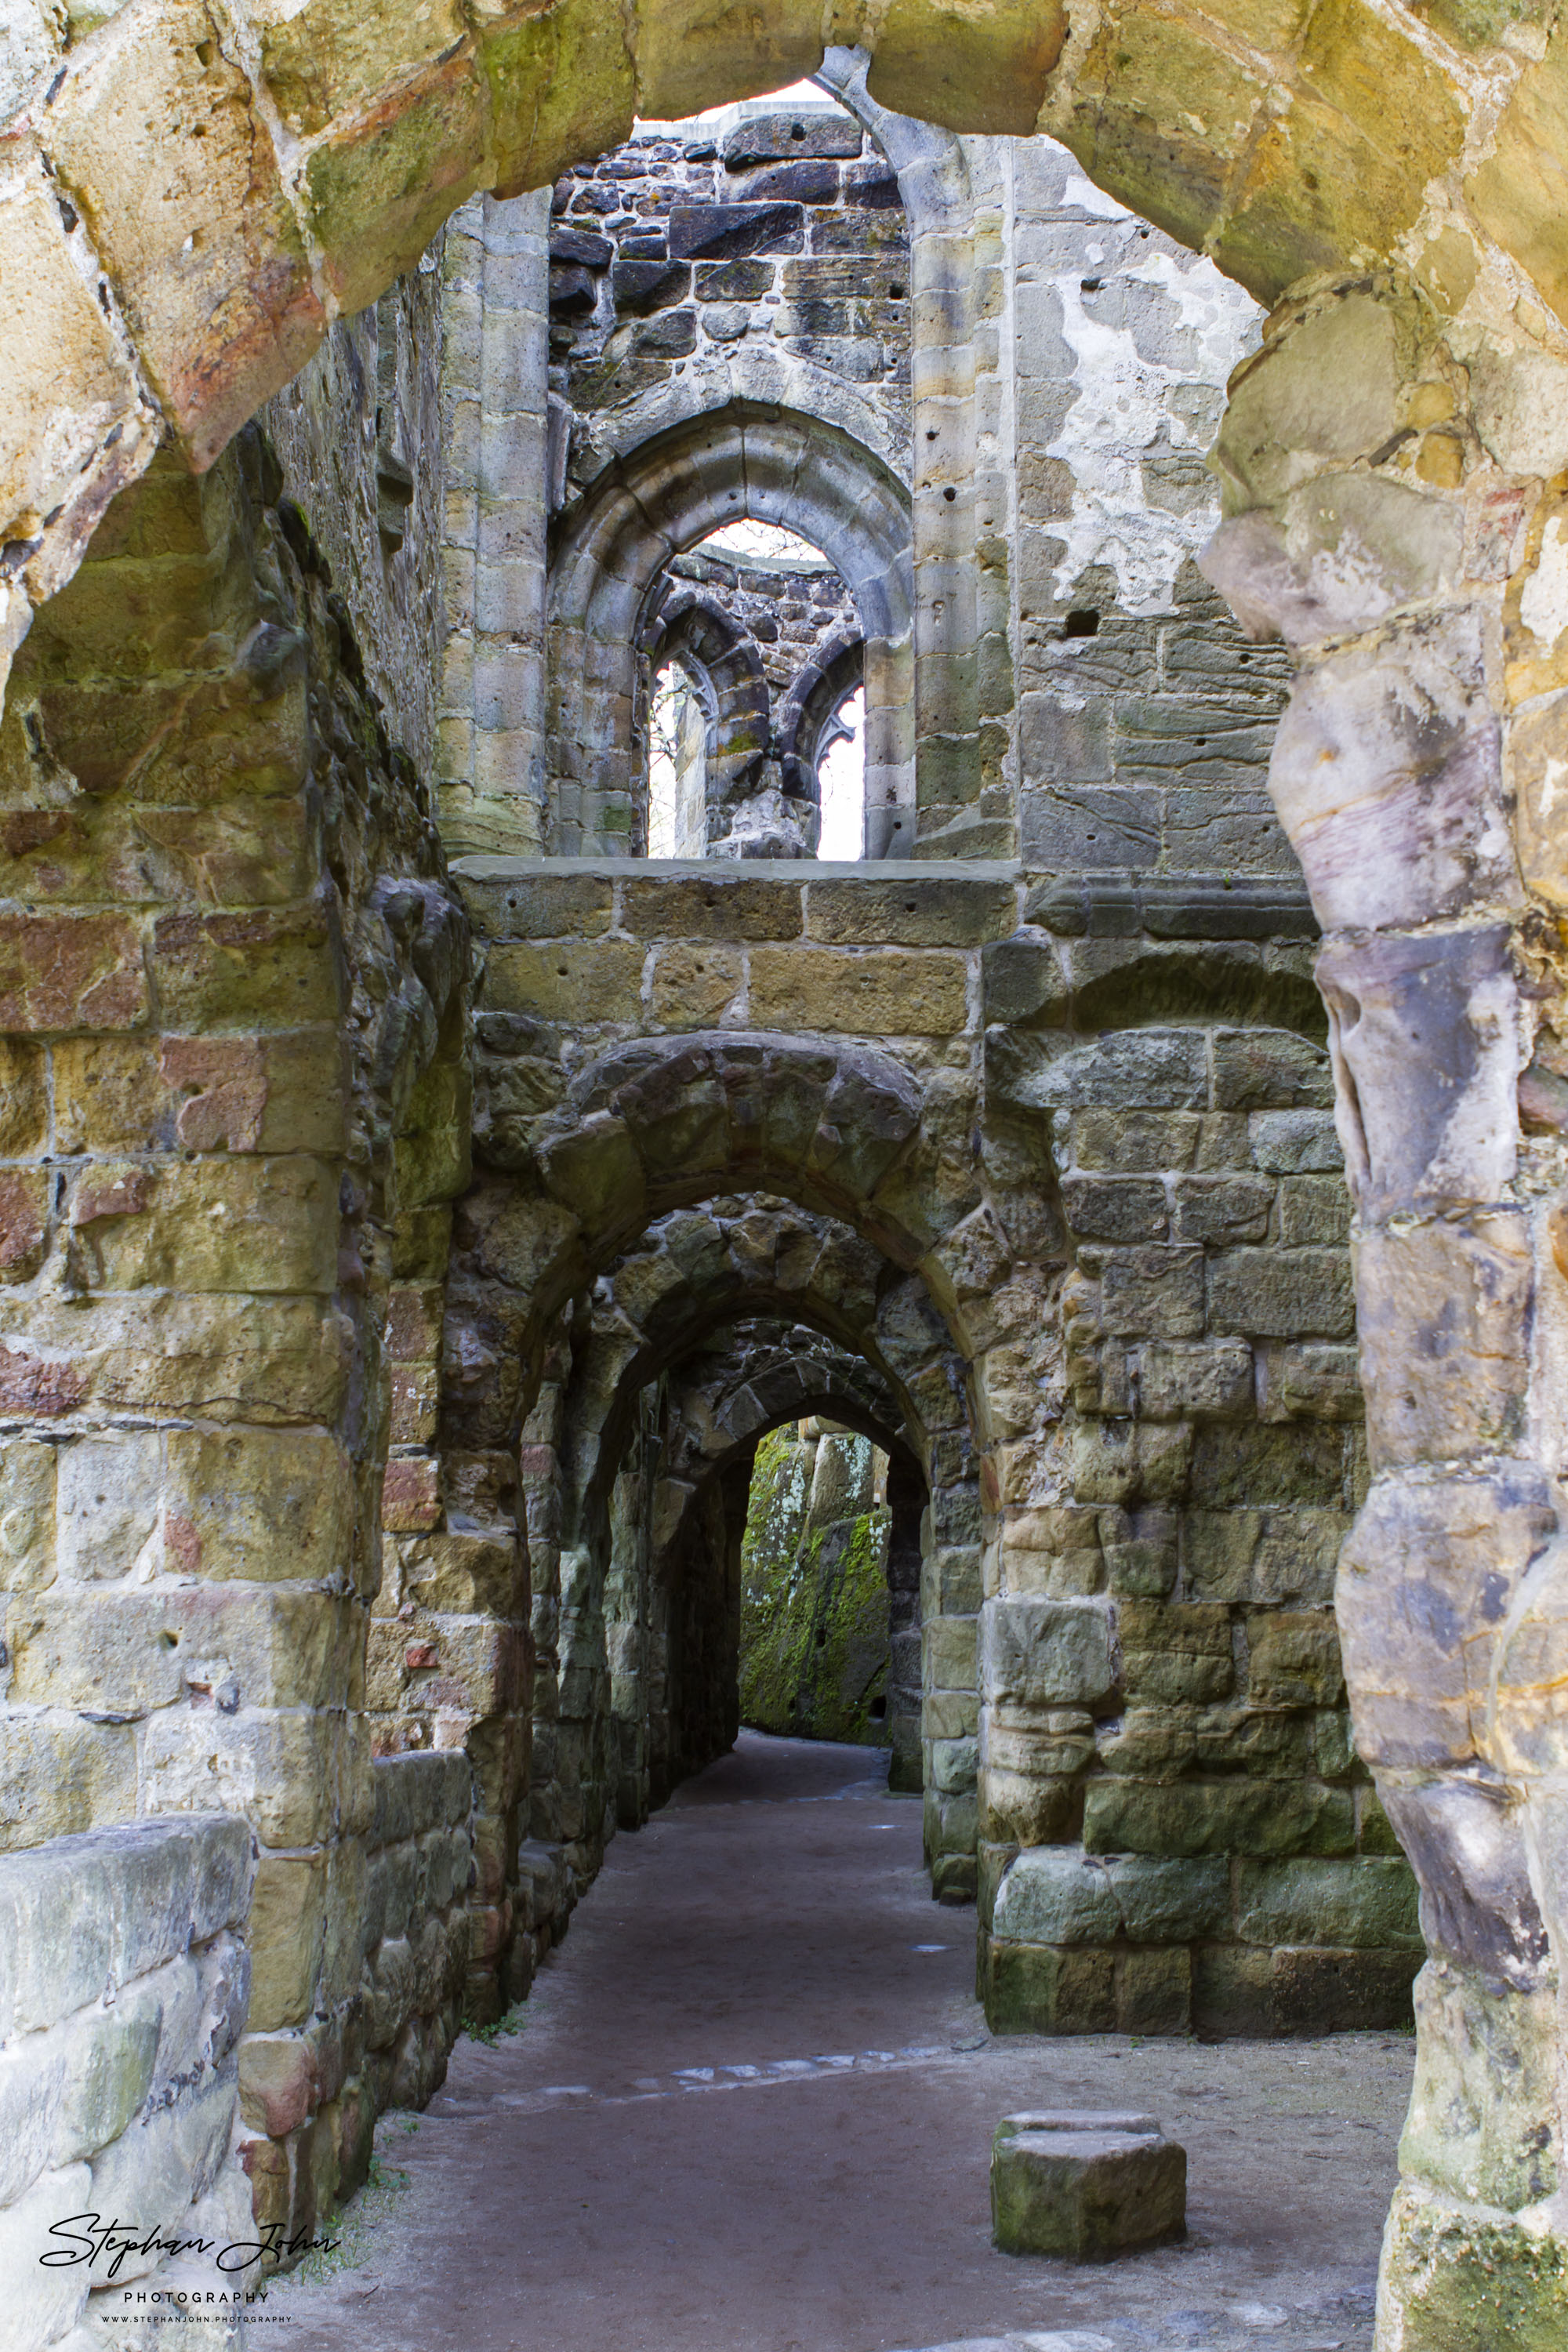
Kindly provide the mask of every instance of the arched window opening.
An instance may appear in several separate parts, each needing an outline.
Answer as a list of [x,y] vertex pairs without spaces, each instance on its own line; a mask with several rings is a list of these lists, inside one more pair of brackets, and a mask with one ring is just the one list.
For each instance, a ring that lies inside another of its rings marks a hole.
[[[649,856],[862,857],[865,837],[864,697],[849,708],[861,677],[862,626],[855,594],[832,558],[802,532],[742,513],[666,562],[645,599],[640,630],[647,797],[644,831]],[[835,794],[836,815],[829,847],[820,844],[823,774]],[[852,674],[842,666],[847,646],[856,647]],[[832,768],[820,770],[820,753],[833,748]]]
[[648,735],[647,856],[654,858],[702,856],[707,849],[707,772],[708,718],[700,696],[682,666],[668,661],[658,672],[650,697]]
[[865,855],[865,770],[864,740],[865,696],[863,685],[857,685],[834,710],[818,740],[816,766],[821,827],[817,854],[821,860],[857,861]]

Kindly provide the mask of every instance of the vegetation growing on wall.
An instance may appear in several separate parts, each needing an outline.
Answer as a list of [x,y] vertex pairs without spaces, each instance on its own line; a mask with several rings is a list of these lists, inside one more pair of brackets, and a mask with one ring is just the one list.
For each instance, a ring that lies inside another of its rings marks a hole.
[[800,1424],[789,1424],[765,1436],[757,1448],[742,1557],[740,1711],[745,1723],[771,1732],[875,1745],[884,1743],[889,1642],[886,1562],[889,1514],[873,1499],[881,1459],[868,1439],[840,1433],[805,1434]]

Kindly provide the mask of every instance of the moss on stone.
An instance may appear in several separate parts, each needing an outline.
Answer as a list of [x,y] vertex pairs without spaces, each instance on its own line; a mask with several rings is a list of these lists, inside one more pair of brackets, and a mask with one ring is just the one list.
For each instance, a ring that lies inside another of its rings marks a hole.
[[880,1507],[823,1525],[810,1525],[806,1447],[792,1424],[771,1433],[758,1445],[743,1547],[740,1676],[742,1720],[764,1731],[876,1745],[886,1739],[883,1717],[889,1654],[889,1601],[885,1574],[889,1513]]
[[1405,2342],[1423,2352],[1486,2352],[1507,2344],[1512,2352],[1558,2352],[1568,2336],[1568,2249],[1557,2238],[1539,2238],[1495,2222],[1481,2208],[1467,2212],[1444,2204],[1426,2204],[1406,2185],[1396,2194],[1385,2246],[1383,2294],[1405,2314]]

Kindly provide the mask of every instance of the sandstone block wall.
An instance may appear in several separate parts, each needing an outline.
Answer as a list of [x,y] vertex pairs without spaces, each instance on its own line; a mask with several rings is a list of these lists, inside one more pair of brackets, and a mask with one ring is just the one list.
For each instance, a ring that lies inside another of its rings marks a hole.
[[1242,290],[1149,223],[1110,204],[1049,142],[989,142],[1009,194],[1004,356],[1017,463],[1011,475],[1016,823],[1026,864],[1068,870],[1174,870],[1294,876],[1297,866],[1268,799],[1267,761],[1290,675],[1280,648],[1249,644],[1228,609],[1198,574],[1194,562],[1218,520],[1218,489],[1205,465],[1230,373],[1254,346],[1259,316]]
[[[351,614],[272,446],[257,431],[198,484],[171,466],[145,478],[26,648],[0,744],[11,979],[4,1002],[9,1097],[5,1697],[0,1739],[8,1836],[16,1845],[136,1814],[225,1810],[247,1814],[258,1839],[249,2033],[268,2039],[266,2097],[281,2069],[289,2124],[247,2148],[258,2216],[306,2234],[341,2179],[352,2179],[369,2125],[329,2088],[351,2074],[360,1996],[359,1916],[372,1791],[363,1664],[368,1604],[380,1576],[380,1490],[388,1436],[384,1346],[394,1265],[445,1252],[444,1194],[467,1181],[464,925],[442,885],[427,794],[377,707]],[[380,649],[389,677],[418,630],[398,636],[395,599],[383,608]]]
[[[0,2263],[7,2287],[6,2338],[20,2348],[66,2343],[76,2352],[101,2340],[93,2318],[115,2308],[121,2287],[170,2290],[197,2283],[195,2263],[127,2252],[111,2285],[108,2261],[41,2263],[41,2255],[89,2252],[92,2218],[241,2246],[257,2241],[248,2184],[238,2156],[238,2055],[251,1983],[247,1933],[254,1875],[253,1839],[245,1821],[230,1813],[132,1822],[51,1841],[0,1860]],[[219,2310],[216,2340],[236,2342],[231,2312]],[[216,2282],[232,2290],[256,2279],[252,2270]],[[205,2293],[216,2281],[205,2266],[198,2281]]]
[[379,1759],[374,1767],[374,1809],[366,1837],[367,1862],[362,1929],[365,1975],[363,2074],[371,2118],[388,2106],[422,2107],[445,2078],[447,2057],[458,2031],[469,1963],[469,1895],[475,1881],[472,1769],[464,1751]]
[[[1418,1956],[1393,1893],[1404,1866],[1352,1739],[1331,1602],[1332,1564],[1364,1486],[1342,1187],[1306,907],[1289,885],[1178,877],[1064,880],[1010,870],[867,868],[852,882],[784,863],[758,874],[469,862],[458,873],[485,952],[477,1148],[487,1176],[463,1212],[447,1354],[476,1368],[457,1428],[504,1430],[518,1374],[480,1356],[543,1362],[551,1304],[674,1187],[723,1197],[745,1181],[832,1207],[870,1245],[888,1305],[858,1343],[901,1381],[903,1425],[931,1484],[921,1591],[924,1776],[937,1891],[983,1894],[983,1977],[996,2020],[1096,2031],[1119,2013],[1230,2032],[1402,2017]],[[563,1843],[577,1883],[593,1874],[612,1780],[595,1555],[569,1544],[562,1563],[552,1722],[535,1721],[535,1834]],[[1200,1906],[1144,1949],[1131,1930],[1088,1940],[1025,1892],[1039,1852],[1145,1856],[1201,1879],[1323,1860],[1343,1895],[1312,1931],[1303,1905]],[[626,1383],[649,1376],[669,1301],[780,1297],[728,1257],[713,1209],[667,1220],[675,1284],[634,1252],[603,1294]],[[806,1087],[882,1092],[876,1148],[813,1108],[770,1134],[769,1103],[790,1097],[796,1024],[807,1028]],[[934,1381],[892,1346],[901,1318],[931,1318],[957,1357]],[[557,1459],[584,1444],[584,1408],[609,1374],[581,1371],[560,1386]],[[948,1156],[960,1120],[978,1124],[979,1161]],[[716,1247],[728,1295],[698,1271]]]
[[[668,436],[765,398],[818,421],[910,483],[911,640],[890,672],[882,647],[902,643],[878,609],[858,613],[868,656],[868,842],[873,855],[1014,856],[1045,867],[1290,873],[1294,864],[1268,799],[1266,763],[1289,673],[1283,657],[1249,645],[1194,562],[1218,518],[1218,489],[1204,466],[1231,370],[1252,345],[1258,314],[1245,294],[1166,236],[1089,188],[1066,152],[1047,142],[957,139],[884,113],[842,52],[829,67],[846,110],[801,117],[807,147],[863,143],[866,161],[738,162],[793,140],[794,121],[748,108],[722,132],[734,169],[703,135],[639,139],[559,185],[554,200],[551,395],[557,404],[560,497],[580,500]],[[570,681],[605,658],[578,630],[581,590],[567,592],[562,551],[551,661],[566,684],[552,725],[552,788],[566,818],[557,846],[593,848],[605,823],[635,843],[646,750],[631,686],[601,708]],[[704,445],[699,433],[689,454],[673,448],[640,492],[670,538],[647,558],[650,580],[699,507],[706,529],[758,501],[740,468],[718,496],[710,446],[702,484],[679,478]],[[834,553],[863,607],[868,604],[824,500],[806,494],[792,520]],[[821,199],[750,200],[771,172],[821,184]],[[635,803],[623,821],[581,799],[605,779]],[[835,194],[846,173],[876,169],[876,207]],[[791,274],[833,270],[836,297],[801,299]],[[598,782],[570,745],[585,727],[599,764]],[[729,258],[696,260],[683,247],[700,233]]]

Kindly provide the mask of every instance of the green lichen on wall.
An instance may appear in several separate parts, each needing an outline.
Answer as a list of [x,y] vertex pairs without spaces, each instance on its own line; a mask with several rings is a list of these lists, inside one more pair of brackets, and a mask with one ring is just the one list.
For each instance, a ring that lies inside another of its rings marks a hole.
[[868,1474],[870,1449],[867,1440],[803,1440],[791,1424],[768,1435],[758,1447],[743,1549],[740,1675],[742,1720],[771,1732],[873,1745],[883,1744],[889,1652],[889,1601],[886,1572],[889,1513],[879,1506],[823,1520],[814,1517],[812,1472],[819,1442],[864,1448]]

